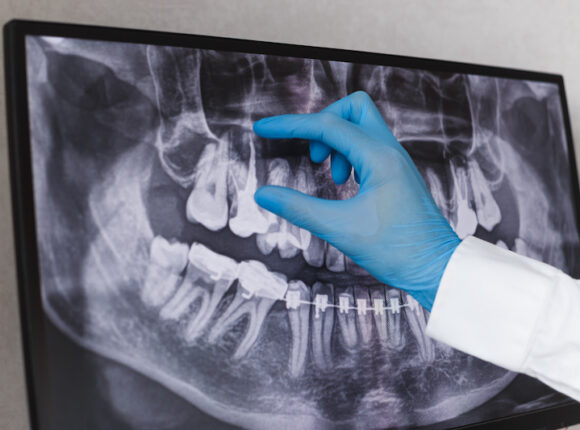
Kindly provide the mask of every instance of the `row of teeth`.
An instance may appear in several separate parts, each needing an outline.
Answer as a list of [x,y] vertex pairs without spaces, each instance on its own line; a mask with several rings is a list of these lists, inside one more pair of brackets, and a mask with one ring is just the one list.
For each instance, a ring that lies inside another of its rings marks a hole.
[[[141,299],[147,306],[155,308],[162,320],[175,320],[187,319],[183,333],[186,343],[195,343],[207,330],[207,341],[214,344],[243,317],[248,317],[248,327],[232,358],[240,359],[246,356],[259,338],[262,325],[272,306],[278,301],[285,301],[292,337],[291,341],[290,376],[297,377],[304,373],[309,348],[314,366],[320,369],[328,369],[332,364],[331,341],[335,315],[339,327],[341,344],[348,351],[354,352],[371,344],[374,337],[383,345],[391,349],[399,350],[406,346],[400,317],[403,312],[419,347],[419,357],[426,362],[434,360],[434,345],[425,335],[426,318],[422,308],[411,296],[404,294],[407,303],[401,302],[401,293],[395,290],[356,288],[335,288],[332,284],[317,282],[310,289],[300,280],[287,281],[284,275],[269,271],[263,263],[254,260],[239,262],[217,253],[197,242],[189,246],[178,242],[171,243],[159,235],[151,242],[150,261],[141,292]],[[233,300],[209,327],[219,304],[235,280],[238,284]],[[339,302],[334,302],[335,294]]]

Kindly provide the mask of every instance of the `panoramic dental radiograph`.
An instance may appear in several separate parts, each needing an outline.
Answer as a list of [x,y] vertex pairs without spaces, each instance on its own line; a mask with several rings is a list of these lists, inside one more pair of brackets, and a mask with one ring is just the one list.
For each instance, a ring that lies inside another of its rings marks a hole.
[[[43,308],[51,323],[73,343],[111,363],[104,371],[108,378],[94,395],[111,399],[128,428],[180,428],[197,422],[145,422],[151,403],[132,401],[131,384],[138,379],[119,376],[126,370],[166,393],[155,397],[155,408],[170,410],[172,402],[181,402],[213,419],[213,428],[271,429],[276,428],[329,429],[430,426],[462,416],[465,423],[553,404],[564,398],[542,387],[530,399],[513,388],[520,376],[439,344],[424,335],[429,314],[410,296],[375,280],[331,245],[257,206],[252,195],[263,184],[283,185],[327,199],[349,199],[359,190],[352,176],[342,187],[332,182],[328,163],[312,164],[304,141],[269,141],[252,133],[253,121],[275,114],[316,112],[353,91],[365,90],[373,99],[395,135],[411,155],[443,213],[461,238],[471,234],[578,275],[578,233],[570,194],[571,184],[563,114],[557,84],[301,58],[207,50],[31,36],[27,37],[28,88],[36,216]],[[527,379],[521,387],[542,385]]]

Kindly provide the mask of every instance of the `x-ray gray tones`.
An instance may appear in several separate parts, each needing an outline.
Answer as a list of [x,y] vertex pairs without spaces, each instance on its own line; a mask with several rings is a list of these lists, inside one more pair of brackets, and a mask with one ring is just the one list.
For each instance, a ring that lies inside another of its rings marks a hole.
[[264,116],[293,112],[313,112],[356,90],[365,90],[372,96],[397,138],[412,155],[442,211],[461,237],[472,234],[574,273],[579,243],[571,202],[566,143],[558,87],[552,84],[305,59],[67,39],[28,37],[27,52],[36,213],[44,309],[52,321],[76,343],[145,374],[213,417],[246,428],[370,428],[430,424],[453,418],[484,403],[508,386],[515,375],[431,341],[423,334],[428,316],[411,298],[372,279],[335,248],[256,206],[252,193],[264,183],[287,185],[324,198],[345,199],[358,192],[352,177],[343,187],[332,184],[327,163],[315,166],[308,159],[303,142],[266,142],[252,133],[252,122]]

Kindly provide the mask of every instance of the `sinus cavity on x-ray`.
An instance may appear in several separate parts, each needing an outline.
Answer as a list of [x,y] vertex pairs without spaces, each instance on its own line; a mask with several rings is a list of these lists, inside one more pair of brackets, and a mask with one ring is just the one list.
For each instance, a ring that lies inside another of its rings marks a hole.
[[[342,187],[332,183],[328,163],[312,164],[304,142],[265,140],[253,134],[252,123],[258,119],[275,114],[316,112],[352,92],[364,89],[373,99],[395,135],[412,156],[441,210],[461,238],[471,234],[578,275],[578,234],[571,198],[570,170],[561,101],[557,84],[372,65],[209,50],[29,36],[26,47],[34,190],[43,308],[51,323],[76,345],[136,373],[172,394],[155,398],[159,409],[178,400],[214,420],[215,428],[280,429],[386,428],[433,425],[464,416],[463,424],[557,404],[564,397],[542,388],[535,397],[513,387],[519,376],[433,341],[424,335],[428,315],[413,298],[375,280],[329,244],[256,206],[252,194],[263,184],[285,185],[327,199],[346,199],[358,193],[353,177]],[[93,395],[113,399],[128,428],[154,428],[138,424],[151,404],[141,403],[123,409],[132,385],[122,378]],[[195,428],[196,421],[185,421],[155,428]],[[504,408],[486,406],[499,397]]]

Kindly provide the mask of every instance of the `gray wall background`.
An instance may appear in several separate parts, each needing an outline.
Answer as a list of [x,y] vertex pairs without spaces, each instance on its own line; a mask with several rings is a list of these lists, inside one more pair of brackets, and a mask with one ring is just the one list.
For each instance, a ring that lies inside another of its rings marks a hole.
[[[564,75],[574,135],[580,134],[580,2],[571,0],[378,0],[359,1],[348,0],[96,0],[0,0],[0,20],[2,24],[13,18],[59,21],[233,37],[415,56],[552,72]],[[28,429],[15,275],[8,167],[3,75],[2,68],[0,94],[0,234],[3,239],[0,243],[0,430]]]

